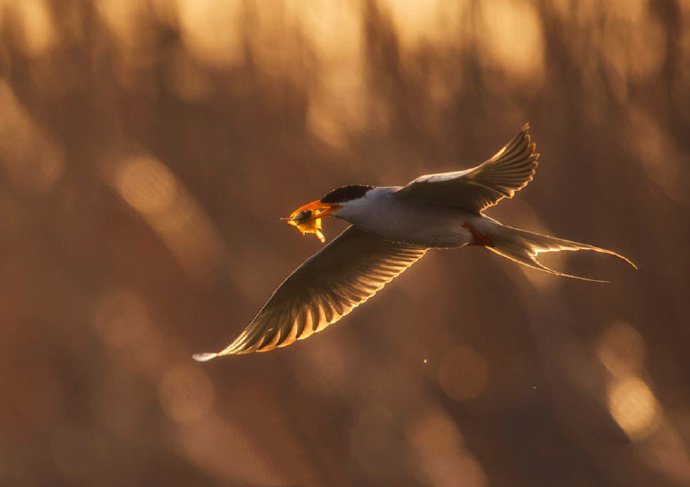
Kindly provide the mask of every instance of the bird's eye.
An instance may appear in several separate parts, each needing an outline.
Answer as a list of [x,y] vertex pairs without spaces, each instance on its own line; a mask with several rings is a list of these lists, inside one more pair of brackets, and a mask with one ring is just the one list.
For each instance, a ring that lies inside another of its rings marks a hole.
[[294,217],[294,221],[300,222],[304,221],[310,218],[313,212],[312,210],[304,210],[300,212]]

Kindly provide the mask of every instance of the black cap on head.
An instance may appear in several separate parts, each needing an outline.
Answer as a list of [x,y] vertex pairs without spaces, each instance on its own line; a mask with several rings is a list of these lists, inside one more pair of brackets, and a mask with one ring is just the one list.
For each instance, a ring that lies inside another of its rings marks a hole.
[[351,186],[346,186],[335,189],[330,192],[321,199],[321,202],[325,203],[336,204],[341,203],[362,197],[370,190],[373,189],[373,186],[361,185],[349,185]]

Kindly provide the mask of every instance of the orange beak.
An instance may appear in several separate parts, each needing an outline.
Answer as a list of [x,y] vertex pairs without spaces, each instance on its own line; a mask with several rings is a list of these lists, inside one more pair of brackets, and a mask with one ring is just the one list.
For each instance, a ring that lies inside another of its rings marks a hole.
[[289,224],[296,227],[303,235],[308,234],[315,234],[321,242],[325,242],[325,237],[322,232],[321,219],[329,215],[340,207],[339,205],[324,203],[319,200],[316,200],[300,207],[291,213],[290,218],[281,218]]
[[321,218],[330,215],[334,211],[341,207],[337,205],[326,203],[324,203],[319,200],[316,200],[309,203],[298,208],[290,214],[290,219],[294,219],[298,214],[304,211],[312,211],[312,218]]

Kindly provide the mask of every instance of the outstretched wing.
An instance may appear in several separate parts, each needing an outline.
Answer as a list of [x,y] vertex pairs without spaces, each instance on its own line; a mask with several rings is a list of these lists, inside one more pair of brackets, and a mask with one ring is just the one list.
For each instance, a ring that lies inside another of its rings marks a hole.
[[510,198],[532,180],[537,168],[539,156],[529,134],[529,125],[525,124],[520,133],[491,158],[478,166],[466,170],[420,176],[396,192],[396,197],[410,201],[428,204],[455,207],[478,213],[489,207],[494,205],[504,198]]
[[352,225],[329,244],[307,260],[281,284],[251,323],[233,342],[220,352],[194,355],[195,360],[203,361],[224,355],[263,352],[292,344],[297,340],[304,339],[334,323],[371,297],[385,285],[422,257],[428,249],[405,244],[385,241]]

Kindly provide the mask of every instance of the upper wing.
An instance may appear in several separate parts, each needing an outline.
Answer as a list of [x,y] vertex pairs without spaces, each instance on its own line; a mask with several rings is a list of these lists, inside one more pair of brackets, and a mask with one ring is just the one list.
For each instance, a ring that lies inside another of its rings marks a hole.
[[401,243],[388,242],[358,228],[351,226],[330,243],[306,261],[281,284],[251,323],[233,342],[220,352],[194,355],[195,360],[204,361],[223,355],[262,352],[289,345],[300,339],[304,339],[334,323],[371,297],[387,283],[400,274],[424,255],[427,249]]
[[477,213],[496,204],[505,197],[510,198],[532,180],[536,170],[539,154],[535,153],[536,145],[530,141],[529,125],[525,124],[519,134],[515,137],[491,158],[478,166],[466,170],[420,176],[395,193],[398,198],[430,204],[456,207]]

